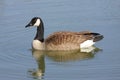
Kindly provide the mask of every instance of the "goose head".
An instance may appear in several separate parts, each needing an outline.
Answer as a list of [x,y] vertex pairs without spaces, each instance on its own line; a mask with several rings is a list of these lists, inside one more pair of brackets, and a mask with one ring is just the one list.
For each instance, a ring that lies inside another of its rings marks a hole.
[[35,37],[34,40],[38,40],[43,42],[44,40],[44,25],[42,19],[39,17],[35,17],[33,18],[32,18],[30,22],[25,26],[26,28],[29,27],[33,26],[37,27],[37,32]]
[[32,18],[30,22],[25,26],[26,28],[32,26],[38,27],[39,26],[43,23],[40,17],[36,17]]

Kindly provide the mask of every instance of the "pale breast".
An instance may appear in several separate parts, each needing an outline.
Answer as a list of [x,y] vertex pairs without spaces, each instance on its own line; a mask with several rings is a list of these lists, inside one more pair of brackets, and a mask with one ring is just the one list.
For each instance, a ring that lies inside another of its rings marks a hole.
[[32,44],[32,48],[36,50],[45,50],[45,44],[40,42],[39,40],[33,40]]

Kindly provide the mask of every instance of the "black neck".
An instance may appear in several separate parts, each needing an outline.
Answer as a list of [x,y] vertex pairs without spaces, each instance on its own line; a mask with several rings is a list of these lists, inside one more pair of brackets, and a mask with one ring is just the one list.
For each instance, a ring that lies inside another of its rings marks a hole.
[[36,40],[36,39],[42,42],[44,42],[44,25],[41,19],[41,22],[39,26],[37,28],[37,32],[35,37],[34,40]]

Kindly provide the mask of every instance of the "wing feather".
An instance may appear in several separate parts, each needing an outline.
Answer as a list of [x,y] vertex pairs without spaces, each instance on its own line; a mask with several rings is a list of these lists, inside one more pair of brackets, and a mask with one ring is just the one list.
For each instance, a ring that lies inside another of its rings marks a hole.
[[48,36],[50,37],[46,38],[45,43],[48,49],[49,47],[59,49],[60,47],[62,51],[64,48],[73,49],[75,46],[75,48],[79,48],[79,45],[85,41],[88,40],[94,39],[96,35],[99,35],[97,33],[93,33],[88,31],[78,32],[72,32],[64,31],[60,32],[56,32]]

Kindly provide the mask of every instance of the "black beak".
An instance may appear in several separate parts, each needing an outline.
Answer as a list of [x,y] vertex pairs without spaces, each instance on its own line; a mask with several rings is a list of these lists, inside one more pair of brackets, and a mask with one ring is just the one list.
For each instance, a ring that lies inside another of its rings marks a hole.
[[32,24],[30,23],[26,25],[25,28],[32,26]]

